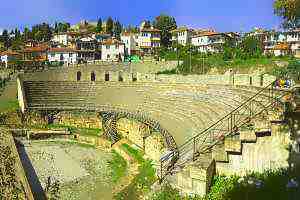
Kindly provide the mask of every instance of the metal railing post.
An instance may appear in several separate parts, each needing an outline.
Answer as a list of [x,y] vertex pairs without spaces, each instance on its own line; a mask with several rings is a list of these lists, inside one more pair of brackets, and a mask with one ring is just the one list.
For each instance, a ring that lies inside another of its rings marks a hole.
[[193,141],[193,162],[195,160],[196,146],[196,140],[194,136]]

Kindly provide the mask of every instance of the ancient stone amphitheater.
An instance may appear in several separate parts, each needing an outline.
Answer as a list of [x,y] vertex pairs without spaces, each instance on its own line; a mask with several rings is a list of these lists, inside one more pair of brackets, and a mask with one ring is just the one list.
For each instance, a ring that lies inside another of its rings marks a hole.
[[[281,93],[273,90],[271,83],[275,80],[275,77],[264,75],[236,75],[230,74],[226,75],[196,76],[173,76],[133,73],[114,71],[104,71],[100,69],[74,68],[59,71],[51,70],[52,71],[18,75],[18,97],[20,106],[23,112],[34,111],[45,111],[50,115],[62,111],[82,110],[99,113],[105,133],[113,143],[118,141],[117,121],[124,118],[131,118],[150,127],[153,132],[159,132],[164,140],[165,149],[161,152],[159,161],[161,166],[159,173],[163,179],[170,172],[183,168],[190,161],[194,161],[210,148],[219,149],[216,154],[210,151],[209,159],[223,162],[229,162],[227,153],[242,153],[241,145],[249,140],[254,143],[257,139],[255,133],[250,131],[246,136],[242,134],[241,127],[245,125],[246,121],[256,117],[278,102]],[[239,131],[238,135],[230,138],[231,144],[226,146],[227,141],[223,138]],[[268,131],[268,127],[263,124],[261,128]],[[144,140],[152,134],[142,136]],[[211,166],[210,161],[205,170]],[[263,122],[258,119],[255,123]],[[256,123],[256,129],[260,126]]]

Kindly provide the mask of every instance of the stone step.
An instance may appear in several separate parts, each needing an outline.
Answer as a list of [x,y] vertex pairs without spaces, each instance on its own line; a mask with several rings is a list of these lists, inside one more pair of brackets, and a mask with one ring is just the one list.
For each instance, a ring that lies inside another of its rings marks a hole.
[[243,131],[239,131],[239,136],[240,140],[242,143],[245,142],[255,142],[257,141],[257,137],[254,130],[241,130]]
[[225,150],[225,145],[223,144],[222,144],[215,146],[212,150],[212,158],[215,159],[216,162],[227,162],[229,161],[228,157],[228,153]]
[[234,138],[232,137],[227,137],[226,139],[225,137],[224,145],[225,151],[229,153],[241,153],[242,148],[242,144],[240,139],[235,137]]

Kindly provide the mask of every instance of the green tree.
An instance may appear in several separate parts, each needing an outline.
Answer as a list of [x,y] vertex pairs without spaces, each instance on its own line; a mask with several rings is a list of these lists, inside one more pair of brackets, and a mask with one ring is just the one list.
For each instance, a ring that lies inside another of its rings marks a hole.
[[113,31],[114,38],[115,37],[119,39],[120,39],[120,36],[123,28],[121,23],[117,20],[114,24]]
[[156,17],[155,21],[153,23],[154,27],[160,30],[161,30],[161,42],[162,46],[169,47],[171,44],[171,38],[172,36],[170,32],[171,31],[177,28],[177,26],[175,18],[167,15],[161,14],[160,16]]
[[7,29],[3,30],[1,38],[1,42],[3,42],[4,46],[5,49],[9,48],[10,44],[10,40],[9,35],[7,30],[5,30]]
[[113,35],[114,22],[112,18],[110,17],[109,17],[106,22],[106,33],[111,34],[109,35]]
[[262,42],[258,39],[252,36],[247,36],[249,37],[245,37],[242,42],[240,47],[242,50],[242,59],[254,58],[258,58],[262,55],[263,51],[263,46]]
[[99,18],[97,23],[96,32],[98,33],[102,32],[103,28],[102,30],[102,20],[103,19]]
[[275,0],[274,5],[273,4],[275,14],[283,18],[283,27],[286,28],[293,28],[300,27],[300,0]]

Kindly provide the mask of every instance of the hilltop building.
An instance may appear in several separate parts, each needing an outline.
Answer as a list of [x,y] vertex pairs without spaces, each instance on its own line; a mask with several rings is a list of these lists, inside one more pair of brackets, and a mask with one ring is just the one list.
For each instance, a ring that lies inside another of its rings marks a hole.
[[103,42],[102,45],[101,57],[103,61],[116,62],[120,61],[124,61],[125,49],[125,44],[113,38],[111,39],[109,39]]

